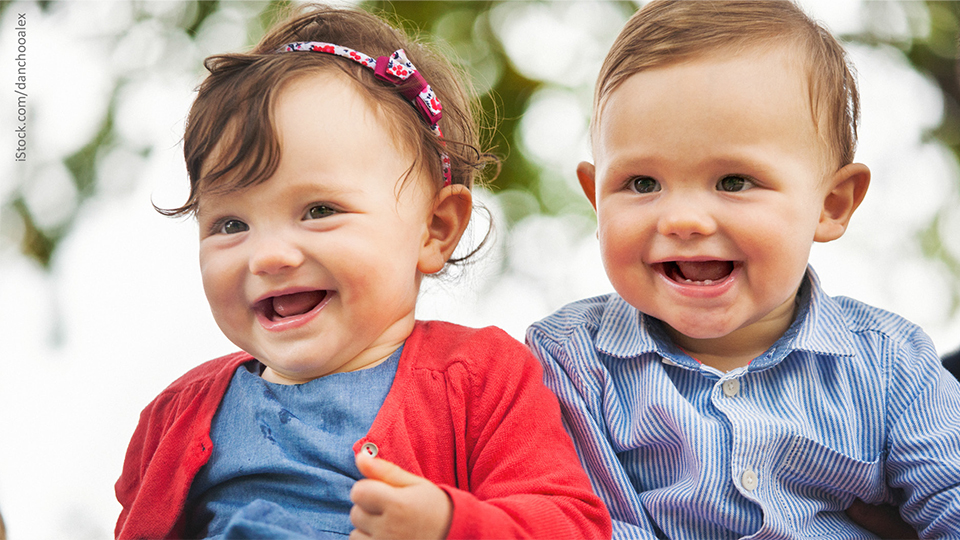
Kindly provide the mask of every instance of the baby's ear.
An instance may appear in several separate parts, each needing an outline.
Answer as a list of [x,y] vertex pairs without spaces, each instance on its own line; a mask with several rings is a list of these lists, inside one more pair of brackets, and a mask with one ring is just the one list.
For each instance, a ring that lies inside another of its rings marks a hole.
[[442,270],[447,261],[452,255],[468,225],[472,210],[472,194],[466,186],[458,184],[453,184],[442,188],[435,198],[432,212],[427,218],[427,225],[417,267],[420,272],[426,274],[433,274]]
[[577,174],[579,182],[584,193],[595,209],[596,209],[596,203],[595,166],[591,163],[585,161],[578,164],[577,169]]
[[828,242],[836,239],[843,235],[851,217],[862,201],[867,191],[870,181],[870,171],[865,165],[858,163],[853,163],[843,167],[834,174],[829,181],[830,191],[826,194],[814,239],[818,242]]

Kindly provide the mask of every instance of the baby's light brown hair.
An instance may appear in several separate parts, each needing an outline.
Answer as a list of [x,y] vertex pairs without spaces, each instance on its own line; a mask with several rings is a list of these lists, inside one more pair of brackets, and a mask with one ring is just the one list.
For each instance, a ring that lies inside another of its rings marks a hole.
[[[206,59],[204,64],[210,73],[201,85],[188,117],[184,138],[184,155],[190,180],[190,192],[187,202],[178,208],[157,210],[168,216],[196,215],[202,194],[233,192],[266,181],[275,172],[281,158],[278,137],[274,123],[274,106],[285,85],[296,78],[309,74],[334,72],[346,74],[395,132],[398,145],[413,151],[416,157],[409,170],[423,167],[439,188],[443,183],[440,155],[445,153],[450,158],[452,183],[471,187],[478,170],[493,159],[478,150],[479,136],[463,74],[441,55],[434,53],[375,15],[358,10],[340,9],[319,5],[306,5],[271,30],[250,53],[214,55]],[[345,46],[373,57],[388,56],[398,49],[404,49],[407,56],[435,92],[443,107],[440,127],[444,135],[442,139],[434,134],[411,103],[401,94],[400,87],[387,84],[376,78],[372,70],[347,59],[327,54],[307,52],[278,52],[284,45],[301,41],[320,41]]]
[[606,100],[628,77],[644,70],[668,65],[724,50],[734,52],[753,47],[795,46],[806,67],[813,123],[835,170],[852,162],[856,146],[859,117],[859,96],[853,69],[842,46],[826,29],[806,15],[797,5],[787,0],[653,0],[632,16],[616,39],[601,68],[594,98],[592,129],[596,134]]

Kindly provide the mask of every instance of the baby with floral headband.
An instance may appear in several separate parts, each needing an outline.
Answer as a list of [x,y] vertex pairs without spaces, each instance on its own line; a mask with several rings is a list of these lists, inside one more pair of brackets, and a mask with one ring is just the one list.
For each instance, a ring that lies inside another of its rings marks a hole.
[[116,491],[123,508],[116,527],[117,538],[529,538],[599,538],[611,535],[609,515],[592,490],[562,423],[556,397],[543,385],[541,367],[524,346],[495,328],[471,329],[441,322],[414,319],[420,280],[446,268],[469,220],[472,207],[470,187],[485,158],[477,149],[477,131],[462,82],[449,64],[368,13],[313,6],[271,30],[251,53],[213,56],[189,116],[183,146],[192,188],[187,203],[164,214],[196,216],[200,231],[200,265],[204,289],[216,322],[227,337],[243,350],[196,367],[171,385],[146,407],[131,441]]
[[[849,298],[828,296],[807,260],[813,243],[840,239],[869,187],[870,169],[855,160],[859,96],[842,44],[791,1],[652,1],[631,17],[615,41],[601,69],[595,93],[592,130],[593,162],[581,162],[576,172],[586,197],[596,209],[601,258],[615,293],[575,302],[529,328],[526,339],[542,362],[593,482],[612,513],[615,538],[733,539],[872,538],[863,505],[898,505],[901,517],[923,538],[957,538],[960,533],[960,384],[944,370],[929,338],[920,328],[898,316]],[[875,533],[901,539],[915,531],[897,532],[886,526]]]

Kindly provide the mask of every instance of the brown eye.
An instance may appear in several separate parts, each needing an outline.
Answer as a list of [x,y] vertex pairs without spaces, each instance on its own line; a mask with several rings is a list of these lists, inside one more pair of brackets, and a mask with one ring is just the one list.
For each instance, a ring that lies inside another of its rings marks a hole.
[[315,205],[310,208],[305,215],[304,219],[318,219],[331,216],[335,214],[336,210],[328,206],[324,205]]
[[634,177],[631,181],[631,185],[634,191],[638,193],[651,193],[660,191],[660,186],[658,181],[652,178],[644,176]]
[[739,192],[754,187],[754,183],[748,178],[742,176],[730,175],[720,179],[717,184],[717,188],[719,191],[730,192]]
[[242,232],[249,230],[249,226],[245,223],[239,220],[235,219],[230,219],[223,222],[220,228],[219,232],[222,234],[234,234]]

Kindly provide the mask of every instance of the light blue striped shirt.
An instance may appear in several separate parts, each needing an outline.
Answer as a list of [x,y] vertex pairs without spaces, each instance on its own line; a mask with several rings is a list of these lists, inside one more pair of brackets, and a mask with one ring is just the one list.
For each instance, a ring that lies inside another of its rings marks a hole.
[[849,520],[844,511],[855,497],[872,504],[900,504],[903,517],[925,537],[960,537],[960,384],[943,370],[931,341],[918,327],[900,317],[847,298],[826,296],[811,268],[801,289],[797,319],[771,348],[747,366],[723,373],[698,363],[672,344],[659,321],[639,312],[615,294],[575,302],[528,328],[527,343],[544,365],[546,382],[559,396],[566,423],[597,493],[604,499],[614,519],[614,538],[875,538]]

